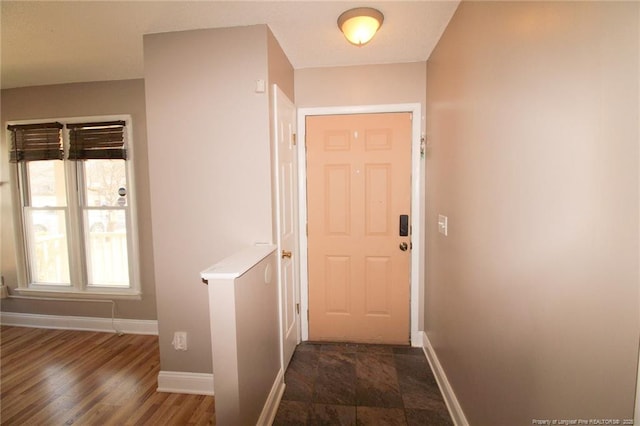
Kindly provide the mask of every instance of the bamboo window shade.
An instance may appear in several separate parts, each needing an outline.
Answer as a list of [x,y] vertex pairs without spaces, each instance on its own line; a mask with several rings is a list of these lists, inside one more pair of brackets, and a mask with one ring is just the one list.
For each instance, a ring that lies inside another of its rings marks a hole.
[[110,121],[108,122],[78,123],[66,125],[69,130],[69,160],[75,160],[100,159],[127,159],[127,153],[125,141],[125,121]]
[[63,125],[57,122],[45,123],[18,125],[10,125],[6,128],[11,132],[12,139],[12,143],[10,155],[10,162],[14,163],[30,161],[47,160],[62,160],[64,155],[63,150],[61,132]]

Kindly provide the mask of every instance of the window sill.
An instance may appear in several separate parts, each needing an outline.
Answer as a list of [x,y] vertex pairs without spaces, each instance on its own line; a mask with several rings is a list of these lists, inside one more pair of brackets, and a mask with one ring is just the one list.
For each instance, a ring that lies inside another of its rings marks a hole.
[[142,294],[138,291],[121,291],[115,292],[86,291],[82,292],[78,291],[47,289],[20,288],[16,288],[12,291],[20,297],[49,298],[51,299],[64,298],[79,300],[89,299],[108,300],[142,300]]

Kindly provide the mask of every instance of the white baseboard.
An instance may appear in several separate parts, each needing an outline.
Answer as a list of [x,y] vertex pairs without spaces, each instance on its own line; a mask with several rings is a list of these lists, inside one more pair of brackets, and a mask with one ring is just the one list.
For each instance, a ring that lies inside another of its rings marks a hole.
[[423,338],[424,332],[420,331],[416,333],[411,335],[411,345],[412,347],[416,347],[423,348]]
[[158,325],[157,320],[143,320],[115,318],[113,321],[109,318],[66,316],[33,314],[8,312],[0,312],[0,324],[5,325],[38,328],[61,329],[87,331],[110,332],[120,332],[131,334],[158,335]]
[[284,378],[284,374],[282,369],[280,369],[267,399],[257,423],[258,426],[267,425],[271,425],[275,418],[279,404],[285,389]]
[[439,387],[453,421],[456,426],[469,426],[469,422],[468,422],[453,390],[430,342],[426,333],[422,331],[423,350],[434,374]]
[[214,383],[213,374],[167,371],[160,371],[158,375],[158,385],[157,392],[177,393],[203,395],[214,395]]

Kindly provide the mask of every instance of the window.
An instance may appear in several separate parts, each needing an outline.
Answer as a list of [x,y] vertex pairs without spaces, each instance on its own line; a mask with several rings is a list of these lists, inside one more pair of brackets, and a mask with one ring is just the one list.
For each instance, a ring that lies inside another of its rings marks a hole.
[[57,122],[14,124],[8,126],[11,143],[10,162],[15,163],[19,198],[17,216],[21,232],[19,240],[22,246],[23,274],[18,290],[28,292],[52,292],[82,294],[139,295],[135,223],[132,211],[134,203],[131,181],[132,174],[131,147],[129,135],[130,125],[128,120],[92,120]]

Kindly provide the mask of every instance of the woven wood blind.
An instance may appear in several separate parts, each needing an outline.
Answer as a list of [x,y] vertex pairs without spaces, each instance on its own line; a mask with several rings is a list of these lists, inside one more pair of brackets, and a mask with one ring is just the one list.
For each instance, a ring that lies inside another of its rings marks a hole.
[[6,128],[12,133],[12,143],[10,155],[10,162],[15,163],[19,162],[45,160],[63,160],[63,151],[61,134],[62,124],[57,122],[44,123],[21,125],[10,125]]
[[66,125],[69,130],[69,160],[75,160],[98,159],[127,159],[127,154],[125,144],[125,127],[126,123],[123,121],[113,121],[109,122],[79,123]]

